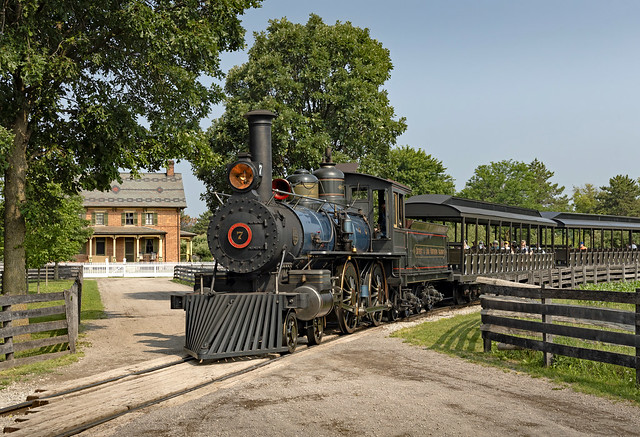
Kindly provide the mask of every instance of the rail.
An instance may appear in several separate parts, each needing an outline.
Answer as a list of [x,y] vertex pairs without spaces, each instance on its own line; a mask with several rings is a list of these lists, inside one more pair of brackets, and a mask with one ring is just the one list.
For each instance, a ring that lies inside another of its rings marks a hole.
[[199,273],[212,273],[214,269],[215,263],[202,263],[182,264],[174,266],[173,278],[190,284],[194,284],[195,280],[195,275]]
[[[0,361],[0,369],[41,361],[69,353],[75,353],[78,331],[83,280],[82,272],[79,272],[71,288],[62,292],[52,293],[17,295],[0,295],[0,304],[2,308],[0,315],[0,337],[4,340],[0,346],[0,356],[4,355],[4,361]],[[26,351],[30,351],[26,357],[16,358],[15,354]],[[60,334],[58,330],[66,330],[66,334]],[[64,344],[68,344],[67,348],[63,351]],[[39,338],[31,339],[32,335]]]
[[[550,365],[554,354],[623,366],[636,369],[636,384],[640,387],[640,288],[634,293],[564,289],[510,287],[497,285],[481,284],[482,323],[481,328],[485,352],[491,352],[492,341],[504,343],[527,349],[542,351],[545,357],[545,364]],[[556,303],[558,299],[603,302],[611,302],[635,305],[635,310],[631,311],[590,306]],[[603,343],[631,348],[635,353],[628,354],[603,350],[594,348],[596,343]],[[562,344],[566,338],[582,340],[590,343],[592,348]],[[597,325],[599,329],[583,327]],[[618,332],[622,330],[631,332]]]
[[630,264],[640,262],[640,250],[610,249],[589,249],[580,251],[576,250],[569,252],[568,266],[593,265],[622,264]]
[[468,275],[482,275],[532,271],[549,269],[555,266],[554,253],[505,253],[495,252],[493,253],[469,253],[464,255],[463,274]]

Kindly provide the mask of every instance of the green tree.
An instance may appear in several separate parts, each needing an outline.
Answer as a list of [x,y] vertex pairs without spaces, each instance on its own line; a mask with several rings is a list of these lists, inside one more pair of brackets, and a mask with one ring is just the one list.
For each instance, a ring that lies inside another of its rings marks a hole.
[[549,182],[554,173],[546,169],[545,165],[536,159],[529,164],[513,160],[506,160],[478,166],[475,170],[474,174],[467,182],[464,189],[458,194],[462,197],[541,210],[556,210],[563,211],[568,209],[568,198],[563,193],[565,187]]
[[199,235],[206,234],[207,232],[212,213],[210,210],[206,210],[198,217],[195,224],[192,229],[192,233],[193,232]]
[[[220,159],[214,166],[198,167],[198,177],[205,182],[210,191],[224,188],[224,165],[241,150],[245,150],[248,139],[248,129],[243,114],[252,109],[267,109],[279,114],[273,123],[272,137],[274,162],[274,174],[284,175],[297,169],[317,167],[322,158],[325,147],[332,146],[336,162],[355,160],[359,162],[370,154],[384,161],[388,157],[389,149],[406,129],[405,118],[396,120],[394,110],[382,85],[389,79],[392,66],[388,50],[370,36],[369,30],[355,27],[349,22],[326,25],[319,16],[311,14],[306,25],[290,23],[286,18],[271,21],[266,31],[256,34],[256,42],[249,51],[248,63],[232,68],[228,75],[225,88],[228,95],[225,112],[210,128],[209,135],[212,147]],[[209,192],[207,200],[211,207],[216,203]]]
[[609,179],[609,186],[601,186],[601,191],[597,194],[596,198],[598,202],[597,212],[601,214],[624,216],[640,216],[640,185],[637,180],[631,178],[627,175],[618,175]]
[[183,209],[180,213],[180,226],[181,230],[189,232],[192,232],[193,227],[195,224],[197,219],[192,217],[187,214],[186,214]]
[[206,234],[200,234],[193,238],[192,242],[193,246],[192,247],[194,259],[200,261],[212,261],[213,257],[209,248]]
[[[260,0],[201,1],[185,0],[180,2],[133,0],[125,2],[107,2],[52,0],[5,0],[1,6],[0,43],[0,126],[13,137],[4,156],[5,195],[5,258],[4,293],[24,293],[26,222],[22,210],[27,200],[27,184],[38,178],[60,184],[65,193],[74,193],[81,187],[87,189],[107,189],[111,181],[119,178],[118,168],[158,170],[170,158],[185,158],[196,162],[210,158],[211,154],[198,121],[207,114],[211,104],[222,100],[222,90],[215,85],[205,86],[199,79],[204,75],[219,78],[223,76],[219,63],[219,52],[241,48],[244,43],[244,31],[237,16],[247,8],[259,5]],[[39,173],[29,172],[29,168],[39,163]]]
[[427,194],[455,194],[455,188],[454,179],[446,173],[446,169],[440,160],[436,159],[421,149],[415,149],[406,145],[390,149],[388,162],[381,162],[377,157],[369,155],[361,168],[363,172],[393,180],[408,186],[412,189],[412,195]]
[[593,214],[597,213],[598,207],[598,202],[597,197],[601,191],[596,187],[588,183],[581,187],[574,187],[573,190],[572,201],[575,212],[589,214]]
[[54,183],[39,189],[37,195],[30,195],[27,204],[23,209],[27,225],[27,233],[25,241],[26,255],[26,263],[28,268],[38,268],[47,263],[69,261],[78,253],[82,246],[92,234],[92,230],[88,227],[89,222],[83,218],[85,212],[80,195],[66,196],[60,186]]

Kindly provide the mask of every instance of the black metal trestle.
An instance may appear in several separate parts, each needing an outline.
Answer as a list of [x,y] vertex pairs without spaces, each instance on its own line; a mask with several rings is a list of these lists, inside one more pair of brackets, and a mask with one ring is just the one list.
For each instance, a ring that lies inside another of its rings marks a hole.
[[217,359],[221,358],[263,354],[286,351],[287,347],[283,343],[283,311],[285,307],[285,299],[282,295],[259,293],[227,293],[211,295],[190,294],[185,296],[186,326],[186,340],[185,351],[198,359]]

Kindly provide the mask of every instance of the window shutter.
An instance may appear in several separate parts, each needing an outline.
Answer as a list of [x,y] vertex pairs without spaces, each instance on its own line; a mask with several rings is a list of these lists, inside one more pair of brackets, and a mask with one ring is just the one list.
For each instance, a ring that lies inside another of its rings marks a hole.
[[138,224],[138,213],[136,212],[134,213],[133,214],[133,222],[134,226],[137,226]]
[[125,226],[125,213],[121,213],[121,225],[124,226]]
[[95,212],[92,212],[91,215],[91,224],[94,225],[95,225]]
[[158,223],[158,215],[157,213],[153,213],[153,225],[157,225]]
[[104,212],[104,225],[107,226],[108,226],[108,212]]

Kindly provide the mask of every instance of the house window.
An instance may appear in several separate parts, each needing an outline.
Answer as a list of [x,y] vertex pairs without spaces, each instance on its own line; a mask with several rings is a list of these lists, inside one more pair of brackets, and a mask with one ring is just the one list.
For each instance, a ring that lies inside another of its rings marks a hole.
[[98,256],[103,256],[107,253],[105,252],[106,244],[105,237],[98,237],[100,238],[96,238],[96,253],[94,253]]
[[105,225],[104,214],[105,213],[100,212],[96,212],[95,215],[95,225]]
[[157,252],[157,239],[151,239],[149,238],[145,240],[145,253],[149,254]]
[[146,214],[145,212],[145,225],[157,225],[157,213],[151,213],[147,212]]
[[92,212],[91,215],[91,224],[94,225],[103,226],[108,224],[108,217],[107,212],[102,211],[104,212]]
[[125,225],[134,225],[134,217],[135,213],[131,212],[126,212],[125,215]]

